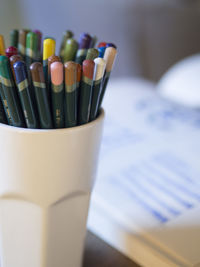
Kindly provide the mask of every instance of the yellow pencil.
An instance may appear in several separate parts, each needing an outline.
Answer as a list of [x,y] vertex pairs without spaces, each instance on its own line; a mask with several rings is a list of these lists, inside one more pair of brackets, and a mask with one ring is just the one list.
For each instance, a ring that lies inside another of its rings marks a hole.
[[5,55],[5,46],[4,39],[3,35],[0,35],[0,55]]

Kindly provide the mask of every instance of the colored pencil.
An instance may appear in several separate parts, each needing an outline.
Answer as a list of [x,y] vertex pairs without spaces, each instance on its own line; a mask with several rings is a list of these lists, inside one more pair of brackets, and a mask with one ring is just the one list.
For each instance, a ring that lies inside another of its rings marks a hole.
[[[0,89],[0,123],[7,124],[7,121],[5,112],[3,104],[1,98],[1,90],[3,89]],[[1,84],[0,82],[0,86],[1,88]]]
[[66,40],[68,41],[66,41],[63,53],[63,61],[65,62],[69,61],[73,61],[75,58],[78,48],[78,44],[76,40],[72,38],[68,39]]
[[56,45],[56,41],[53,37],[45,36],[43,42],[43,49],[41,49],[42,32],[40,30],[20,29],[22,30],[13,29],[10,33],[10,46],[5,50],[4,37],[0,34],[0,123],[7,123],[12,126],[34,128],[50,129],[55,128],[73,127],[87,123],[96,119],[99,113],[116,56],[117,52],[117,46],[110,42],[100,42],[96,49],[97,36],[86,33],[82,33],[78,42],[73,38],[74,34],[71,30],[64,31],[59,51],[59,57],[55,55]]
[[59,56],[53,55],[49,57],[48,60],[48,79],[47,84],[48,88],[48,92],[50,92],[49,99],[50,103],[50,107],[52,105],[52,101],[51,96],[52,96],[51,91],[51,64],[55,62],[61,62],[61,60]]
[[7,48],[5,52],[7,57],[9,58],[14,55],[17,55],[18,53],[18,49],[16,47],[12,46],[11,46]]
[[3,35],[0,35],[0,55],[5,55],[5,46],[4,39]]
[[24,115],[27,128],[31,128],[33,129],[38,128],[38,125],[34,108],[30,92],[30,88],[29,86],[27,72],[25,63],[21,61],[17,61],[13,66],[14,72],[15,72],[16,82],[19,94],[22,107]]
[[99,51],[98,50],[94,48],[89,48],[91,49],[88,49],[86,57],[86,59],[93,60],[99,56]]
[[24,127],[24,120],[22,112],[20,103],[15,87],[12,76],[8,57],[4,56],[0,56],[0,78],[2,90],[1,95],[2,93],[1,98],[3,99],[3,103],[5,106],[6,113],[9,124],[18,127]]
[[91,107],[90,114],[90,121],[94,120],[96,117],[98,112],[98,108],[100,99],[100,95],[102,87],[102,83],[105,70],[106,64],[105,60],[101,58],[98,58],[94,59],[94,61],[95,65],[94,74],[93,80],[94,80],[93,84],[92,93]]
[[56,43],[54,39],[53,39],[47,38],[49,39],[45,39],[43,43],[43,68],[45,80],[46,82],[48,79],[48,58],[53,55],[55,55],[55,49]]
[[13,65],[15,65],[13,64],[19,61],[22,61],[22,57],[19,55],[14,55],[9,58],[10,62],[11,69],[13,76],[15,84],[16,85],[17,85],[16,82],[16,78],[14,69]]
[[[1,78],[0,80],[0,101],[3,107],[4,112],[6,117],[6,121],[7,121],[9,125],[12,125],[12,121],[10,113],[8,107],[8,105],[5,95],[1,82]],[[4,116],[2,113],[2,119],[1,123],[3,123],[3,116]],[[1,106],[1,110],[2,112],[2,108]]]
[[39,60],[40,62],[41,56],[41,46],[42,36],[42,32],[39,30],[33,30],[33,32],[37,34],[37,60]]
[[27,34],[30,30],[23,29],[19,31],[18,46],[18,50],[20,55],[22,56],[23,60],[25,60],[26,48],[26,36]]
[[106,48],[109,47],[115,47],[113,48],[117,49],[116,45],[112,43],[108,43],[106,44]]
[[96,44],[98,39],[97,40],[97,36],[93,36],[92,39],[90,46],[90,48],[94,48]]
[[83,64],[81,63],[85,60],[87,52],[87,49],[89,49],[91,44],[92,39],[90,35],[86,33],[82,33],[84,34],[81,34],[79,42],[79,48],[76,55],[76,60],[75,58],[76,63]]
[[75,62],[69,61],[67,62],[66,62],[64,66],[65,72],[65,126],[68,127],[72,127],[76,126],[77,122],[77,98],[76,100],[77,94],[76,92],[77,88],[77,66]]
[[99,57],[102,58],[104,57],[104,55],[106,47],[103,46],[98,48],[99,53]]
[[97,47],[99,48],[102,47],[106,47],[106,44],[108,43],[104,42],[100,42]]
[[93,60],[84,60],[82,66],[83,69],[81,70],[83,71],[81,84],[80,88],[79,107],[79,124],[84,124],[88,122],[89,121],[90,111],[91,100],[92,92],[93,79],[94,69],[95,64]]
[[25,59],[27,67],[29,68],[31,64],[37,60],[38,53],[37,55],[38,47],[38,38],[37,34],[33,32],[29,32],[26,36],[26,42]]
[[52,129],[53,127],[50,108],[48,98],[46,86],[43,69],[42,64],[39,62],[35,62],[31,64],[30,68],[32,77],[33,85],[35,93],[37,106],[39,115],[40,125],[42,129]]
[[63,60],[64,54],[64,52],[67,40],[70,38],[72,38],[74,34],[73,33],[72,31],[67,30],[63,32],[63,34],[60,48],[59,53],[60,56]]
[[102,90],[100,95],[99,106],[98,108],[99,110],[102,104],[105,93],[110,76],[113,66],[117,53],[117,52],[116,48],[112,47],[107,47],[109,48],[106,48],[104,56],[104,60],[106,61],[106,69],[104,77],[103,85]]
[[17,48],[18,46],[18,40],[19,34],[18,30],[14,29],[11,31],[10,32],[10,46],[13,46]]
[[51,88],[52,110],[54,126],[56,128],[63,128],[65,124],[64,115],[64,97],[63,70],[63,65],[61,62],[55,61],[50,65],[51,73]]

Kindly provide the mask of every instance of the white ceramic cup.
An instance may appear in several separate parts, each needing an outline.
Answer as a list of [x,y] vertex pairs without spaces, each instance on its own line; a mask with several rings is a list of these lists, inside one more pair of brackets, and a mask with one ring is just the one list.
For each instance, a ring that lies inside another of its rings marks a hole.
[[22,129],[0,124],[0,257],[1,267],[79,267],[81,266],[90,197],[94,182],[97,168],[98,158],[102,134],[104,112],[102,109],[99,117],[94,121],[85,125],[67,129],[47,130],[40,130]]

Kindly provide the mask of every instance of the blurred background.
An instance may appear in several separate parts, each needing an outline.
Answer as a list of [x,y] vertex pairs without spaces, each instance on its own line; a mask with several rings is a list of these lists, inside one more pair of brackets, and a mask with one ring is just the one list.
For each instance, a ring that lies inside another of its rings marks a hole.
[[118,62],[113,71],[112,77],[137,76],[143,77],[153,81],[157,81],[167,69],[180,59],[200,51],[200,0],[102,0],[101,1],[95,0],[60,0],[56,1],[50,0],[36,0],[32,1],[28,0],[0,0],[1,5],[0,12],[0,16],[1,34],[4,34],[8,41],[9,31],[14,28],[23,28],[40,29],[44,35],[54,36],[58,42],[60,42],[63,31],[67,29],[73,30],[78,40],[81,32],[89,32],[90,34],[98,36],[98,41],[109,41],[117,44],[119,53],[118,56]]

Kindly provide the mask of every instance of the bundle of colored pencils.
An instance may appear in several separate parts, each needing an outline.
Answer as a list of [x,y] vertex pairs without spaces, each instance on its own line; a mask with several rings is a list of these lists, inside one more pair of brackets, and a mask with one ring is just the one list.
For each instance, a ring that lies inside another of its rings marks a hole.
[[97,48],[94,47],[98,38],[92,37],[86,33],[81,34],[79,42],[74,39],[71,31],[64,32],[59,52],[59,56],[55,56],[56,44],[55,38],[49,37],[44,38],[42,47],[42,33],[38,30],[12,30],[10,33],[10,46],[5,50],[4,38],[0,34],[0,123],[8,124],[12,126],[36,129],[47,129],[72,127],[84,124],[94,120],[98,116],[113,65],[117,52],[116,46],[111,43],[107,43],[103,42],[98,44]]

